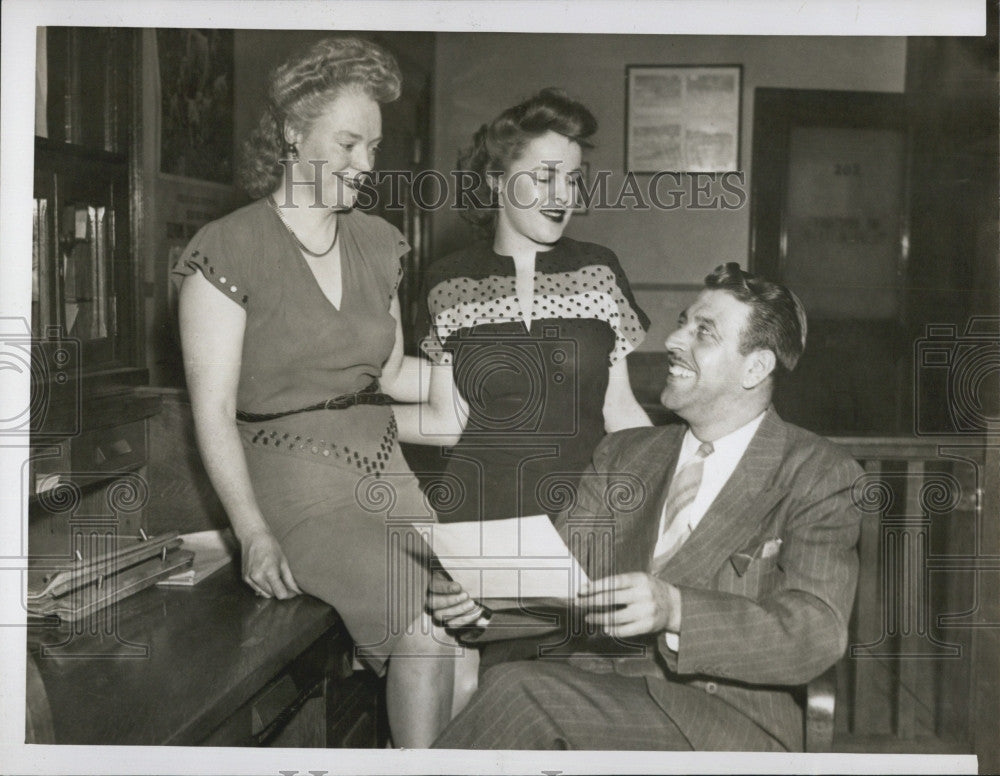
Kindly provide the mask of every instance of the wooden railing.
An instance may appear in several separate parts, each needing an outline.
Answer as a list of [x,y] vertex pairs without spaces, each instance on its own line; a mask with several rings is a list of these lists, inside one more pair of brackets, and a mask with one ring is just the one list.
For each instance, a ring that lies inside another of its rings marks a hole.
[[834,749],[844,751],[902,751],[977,752],[982,760],[997,760],[997,674],[1000,667],[998,585],[1000,578],[1000,539],[998,481],[1000,474],[1000,440],[981,437],[947,438],[835,438],[866,470],[854,487],[854,498],[862,512],[859,585],[846,655],[837,668],[838,680]]

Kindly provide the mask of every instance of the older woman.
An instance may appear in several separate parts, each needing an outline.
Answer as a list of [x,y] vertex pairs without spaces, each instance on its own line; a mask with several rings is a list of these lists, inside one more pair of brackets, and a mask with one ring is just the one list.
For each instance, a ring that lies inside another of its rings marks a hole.
[[[358,176],[370,171],[382,134],[380,104],[397,99],[402,85],[398,66],[389,54],[369,41],[329,37],[278,67],[271,75],[268,108],[247,145],[242,184],[257,201],[202,228],[187,248],[175,270],[181,277],[180,322],[185,365],[199,447],[208,473],[241,544],[244,580],[261,596],[283,598],[305,591],[336,606],[357,646],[357,655],[378,672],[388,667],[388,708],[394,744],[407,747],[428,746],[451,713],[455,643],[422,617],[425,582],[422,545],[397,518],[433,519],[399,450],[398,439],[415,436],[415,410],[403,406],[396,415],[388,400],[420,401],[427,393],[412,359],[403,358],[397,295],[401,257],[410,247],[389,223],[354,209]],[[389,554],[401,545],[413,551]]]
[[459,481],[465,497],[442,520],[493,519],[558,511],[570,494],[605,432],[651,423],[632,393],[625,358],[643,339],[649,321],[637,305],[615,253],[605,247],[563,236],[572,215],[583,150],[596,129],[596,120],[586,107],[554,89],[548,89],[504,111],[477,132],[471,146],[458,162],[469,180],[481,183],[466,216],[485,231],[487,238],[433,264],[427,282],[430,329],[421,346],[432,361],[431,402],[423,427],[438,431],[442,443],[458,443],[448,452],[446,477]]

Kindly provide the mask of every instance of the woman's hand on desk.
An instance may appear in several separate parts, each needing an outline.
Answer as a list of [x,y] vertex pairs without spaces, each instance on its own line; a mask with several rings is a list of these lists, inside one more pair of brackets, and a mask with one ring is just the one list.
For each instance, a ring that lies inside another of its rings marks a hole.
[[268,530],[252,533],[242,541],[242,563],[243,579],[255,592],[258,596],[286,599],[296,596],[302,592],[296,584],[287,561],[276,538]]
[[429,585],[426,598],[427,608],[436,623],[447,628],[458,628],[478,624],[477,620],[484,615],[484,610],[459,584],[434,571]]

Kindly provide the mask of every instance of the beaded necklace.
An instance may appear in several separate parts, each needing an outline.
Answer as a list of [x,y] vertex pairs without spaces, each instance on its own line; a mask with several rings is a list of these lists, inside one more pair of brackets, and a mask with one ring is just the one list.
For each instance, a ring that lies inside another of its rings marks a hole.
[[321,252],[316,252],[306,247],[293,230],[286,220],[277,204],[270,194],[267,198],[269,204],[294,240],[297,245],[304,253],[317,258],[325,256],[330,253],[336,244],[339,237],[339,219],[335,221],[335,232],[333,240],[328,248]]

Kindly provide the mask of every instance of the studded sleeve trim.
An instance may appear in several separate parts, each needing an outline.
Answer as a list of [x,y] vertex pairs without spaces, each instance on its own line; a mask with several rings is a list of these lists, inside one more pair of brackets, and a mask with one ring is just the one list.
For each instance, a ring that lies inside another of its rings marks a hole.
[[250,284],[245,268],[239,267],[231,257],[232,249],[218,233],[217,224],[208,224],[199,231],[185,249],[172,270],[174,277],[178,279],[199,272],[222,293],[243,307],[247,307],[251,299]]

